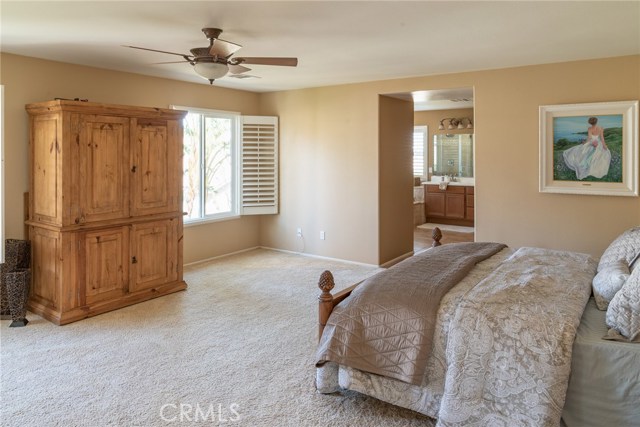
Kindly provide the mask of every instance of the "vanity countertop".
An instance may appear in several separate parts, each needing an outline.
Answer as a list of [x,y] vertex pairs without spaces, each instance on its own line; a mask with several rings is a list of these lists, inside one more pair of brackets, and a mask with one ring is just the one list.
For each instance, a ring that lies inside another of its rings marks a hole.
[[[455,181],[449,181],[448,185],[457,186],[468,186],[475,187],[475,177],[455,177]],[[430,181],[423,181],[422,183],[423,185],[427,184],[432,185],[438,185],[442,182],[442,175],[432,175]]]

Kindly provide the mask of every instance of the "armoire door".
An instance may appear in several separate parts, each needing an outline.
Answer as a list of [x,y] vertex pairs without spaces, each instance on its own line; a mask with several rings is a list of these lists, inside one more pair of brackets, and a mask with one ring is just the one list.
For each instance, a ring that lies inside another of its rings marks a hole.
[[132,225],[131,238],[131,276],[129,291],[133,292],[154,287],[178,280],[178,244],[177,239],[179,219],[170,219],[136,224]]
[[182,149],[181,140],[182,124],[176,120],[152,121],[140,119],[133,119],[132,128],[131,172],[132,180],[132,215],[136,216],[180,211],[182,178]]
[[59,114],[48,114],[32,117],[30,123],[30,154],[31,158],[30,203],[31,207],[30,219],[43,223],[61,225],[63,213],[62,201],[56,196],[62,192],[61,165],[62,133],[62,121]]
[[101,301],[112,300],[120,298],[126,294],[129,277],[129,227],[121,225],[121,227],[82,233],[81,242],[84,252],[81,256],[83,260],[80,264],[84,266],[84,273],[79,277],[84,277],[85,303],[90,304]]
[[129,122],[129,118],[92,115],[77,115],[79,133],[78,144],[78,169],[77,182],[73,183],[73,187],[77,189],[79,197],[79,210],[74,222],[78,224],[97,221],[124,218],[129,217]]
[[29,238],[31,242],[32,256],[33,254],[31,267],[32,281],[30,291],[30,299],[42,305],[55,309],[60,307],[60,294],[59,287],[62,275],[61,268],[61,263],[57,261],[61,258],[62,237],[60,232],[38,227],[30,227],[30,234]]

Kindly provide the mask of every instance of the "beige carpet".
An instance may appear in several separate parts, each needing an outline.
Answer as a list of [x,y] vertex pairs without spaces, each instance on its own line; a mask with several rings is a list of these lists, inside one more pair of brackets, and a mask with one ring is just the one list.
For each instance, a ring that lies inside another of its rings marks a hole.
[[[1,425],[6,426],[62,426],[66,427],[210,425],[245,426],[433,426],[429,418],[355,393],[322,395],[315,392],[313,358],[316,340],[316,315],[317,279],[324,269],[333,270],[338,287],[345,287],[375,272],[375,268],[264,250],[256,250],[187,268],[185,274],[189,290],[60,327],[56,326],[32,314],[28,316],[30,323],[26,328],[8,328],[9,321],[1,321]],[[186,416],[180,420],[180,404]]]

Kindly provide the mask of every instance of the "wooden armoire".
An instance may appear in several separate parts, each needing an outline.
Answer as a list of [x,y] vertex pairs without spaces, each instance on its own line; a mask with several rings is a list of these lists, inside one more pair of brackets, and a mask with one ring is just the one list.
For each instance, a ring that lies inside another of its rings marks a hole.
[[29,309],[57,324],[65,324],[173,292],[186,289],[182,269],[182,144],[184,111],[165,109],[102,104],[76,101],[57,100],[26,105],[30,118],[30,181],[28,226],[32,249],[32,282]]

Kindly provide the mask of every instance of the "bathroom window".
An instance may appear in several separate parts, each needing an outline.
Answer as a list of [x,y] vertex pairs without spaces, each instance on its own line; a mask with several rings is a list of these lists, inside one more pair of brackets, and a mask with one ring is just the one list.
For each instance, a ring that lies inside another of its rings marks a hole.
[[427,126],[415,126],[413,134],[413,167],[414,177],[419,177],[424,180],[428,180],[427,172],[428,170],[428,148],[427,146],[428,140],[427,136],[428,132]]

